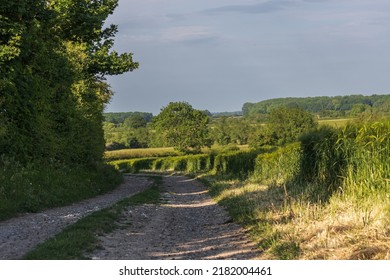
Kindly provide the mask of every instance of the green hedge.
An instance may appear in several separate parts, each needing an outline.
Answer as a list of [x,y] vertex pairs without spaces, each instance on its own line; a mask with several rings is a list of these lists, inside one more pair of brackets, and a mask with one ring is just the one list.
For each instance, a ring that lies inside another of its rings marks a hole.
[[214,163],[213,172],[214,174],[227,175],[235,177],[246,177],[253,172],[257,153],[249,151],[235,151],[233,152],[223,153],[215,156]]
[[273,152],[269,153],[260,154],[256,157],[255,164],[254,172],[252,178],[256,180],[265,184],[269,184],[276,185],[284,184],[295,179],[300,172],[301,151],[301,147],[300,143],[293,143],[279,149]]
[[213,165],[213,160],[214,156],[209,154],[201,154],[199,155],[173,156],[161,158],[149,158],[133,159],[113,161],[109,163],[117,168],[116,169],[131,173],[136,173],[142,170],[148,170],[171,171],[180,171],[192,173],[201,172],[206,172],[211,170]]
[[137,173],[141,170],[145,170],[152,169],[153,163],[156,159],[157,158],[137,158],[133,159],[112,161],[109,164],[114,166],[117,170],[121,170],[123,172],[133,173]]
[[307,197],[317,201],[326,201],[336,191],[341,191],[345,194],[361,197],[374,194],[381,195],[387,195],[390,184],[390,121],[349,125],[342,129],[327,127],[321,127],[301,137],[300,142],[288,145],[270,153],[261,154],[257,156],[252,179],[266,184],[285,185],[290,194],[299,195],[303,194]]
[[237,178],[249,178],[265,184],[284,185],[290,194],[303,194],[316,200],[326,201],[336,189],[362,196],[373,191],[388,190],[390,183],[390,121],[383,121],[369,124],[361,124],[349,125],[342,129],[339,129],[323,126],[304,135],[300,138],[300,142],[281,147],[276,150],[270,149],[261,152],[243,151],[235,151],[220,153],[216,155],[208,154],[125,160],[112,162],[119,169],[124,169],[129,172],[137,172],[142,169],[180,171],[192,173],[201,172],[211,172],[218,175],[225,175]]

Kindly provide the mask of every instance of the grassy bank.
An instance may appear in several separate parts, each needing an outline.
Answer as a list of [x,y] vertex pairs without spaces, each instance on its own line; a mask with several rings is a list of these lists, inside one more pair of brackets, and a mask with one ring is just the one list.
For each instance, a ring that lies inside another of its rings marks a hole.
[[252,236],[264,253],[263,257],[269,259],[390,259],[390,161],[390,122],[378,122],[364,125],[349,125],[342,129],[323,127],[303,137],[300,143],[289,145],[271,153],[258,155],[254,172],[246,181],[228,180],[218,177],[206,177],[212,195],[218,202],[226,207],[234,219],[249,228]]
[[92,168],[87,168],[79,166],[68,166],[56,163],[45,163],[39,162],[31,163],[26,166],[22,166],[16,161],[3,158],[0,162],[0,221],[24,212],[36,212],[48,208],[66,205],[78,201],[101,194],[113,189],[121,183],[122,177],[112,166],[106,165],[102,165]]
[[149,203],[158,204],[160,197],[159,185],[161,185],[162,178],[157,176],[149,177],[154,180],[153,185],[147,190],[143,192],[122,200],[111,207],[98,211],[80,220],[73,225],[69,227],[59,234],[45,242],[39,245],[25,256],[24,259],[36,259],[40,260],[49,259],[55,260],[86,259],[85,254],[99,248],[99,240],[97,236],[108,233],[122,226],[127,226],[120,223],[121,218],[126,207],[134,205]]

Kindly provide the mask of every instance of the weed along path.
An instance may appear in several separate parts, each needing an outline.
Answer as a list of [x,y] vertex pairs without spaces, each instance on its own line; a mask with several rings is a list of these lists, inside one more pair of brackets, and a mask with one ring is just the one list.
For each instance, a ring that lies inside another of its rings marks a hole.
[[29,251],[39,244],[51,237],[60,232],[66,227],[74,223],[83,217],[91,213],[110,206],[124,198],[145,190],[153,183],[145,177],[125,177],[124,183],[112,192],[89,199],[69,206],[51,209],[38,213],[31,213],[0,222],[0,259],[20,259]]
[[161,188],[161,203],[157,205],[151,204],[132,206],[127,208],[121,221],[126,226],[100,238],[102,249],[93,252],[88,256],[93,259],[132,259],[145,260],[156,259],[160,260],[169,259],[187,260],[196,259],[257,259],[261,253],[255,249],[255,245],[248,240],[242,228],[232,222],[227,213],[210,198],[205,187],[196,180],[181,176],[164,176]]

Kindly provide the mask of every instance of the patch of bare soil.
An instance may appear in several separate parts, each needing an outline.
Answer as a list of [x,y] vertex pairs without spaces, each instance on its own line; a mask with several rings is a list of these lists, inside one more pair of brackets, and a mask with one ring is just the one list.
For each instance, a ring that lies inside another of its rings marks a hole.
[[93,259],[136,259],[140,260],[155,259],[163,260],[170,259],[190,260],[197,259],[257,259],[260,254],[253,243],[249,241],[244,230],[239,226],[231,221],[225,210],[216,204],[209,196],[206,188],[197,181],[181,176],[165,176],[162,191],[162,200],[160,205],[145,205],[128,207],[121,224],[125,226],[105,236],[100,237],[102,248],[88,255]]
[[57,234],[69,225],[74,223],[81,218],[93,212],[110,206],[124,198],[145,190],[152,184],[146,177],[125,177],[125,181],[116,189],[112,192],[65,207],[51,209],[38,213],[29,213],[4,221],[0,222],[0,259],[20,259],[30,250],[40,243]]

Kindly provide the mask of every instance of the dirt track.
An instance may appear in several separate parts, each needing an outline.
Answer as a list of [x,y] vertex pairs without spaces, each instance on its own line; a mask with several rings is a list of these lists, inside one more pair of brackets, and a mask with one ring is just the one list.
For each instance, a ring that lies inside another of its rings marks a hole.
[[[196,259],[256,259],[260,253],[256,250],[254,244],[248,240],[242,228],[232,222],[227,213],[210,198],[205,187],[195,180],[180,176],[164,176],[164,183],[162,187],[162,200],[160,205],[146,205],[130,207],[126,210],[125,217],[121,222],[128,226],[101,237],[102,249],[94,252],[87,257],[94,259],[181,259],[185,260]],[[0,223],[0,259],[18,259],[39,243],[59,232],[65,227],[91,212],[109,206],[125,196],[129,196],[148,187],[151,183],[143,176],[126,176],[124,184],[114,192],[80,203],[35,214],[29,214]]]
[[30,250],[40,243],[60,232],[66,227],[83,217],[93,212],[110,206],[127,196],[131,196],[138,192],[145,190],[152,184],[146,177],[138,177],[130,179],[126,177],[124,182],[118,188],[111,192],[103,195],[64,207],[54,208],[38,213],[29,213],[4,221],[0,222],[0,259],[20,259]]

